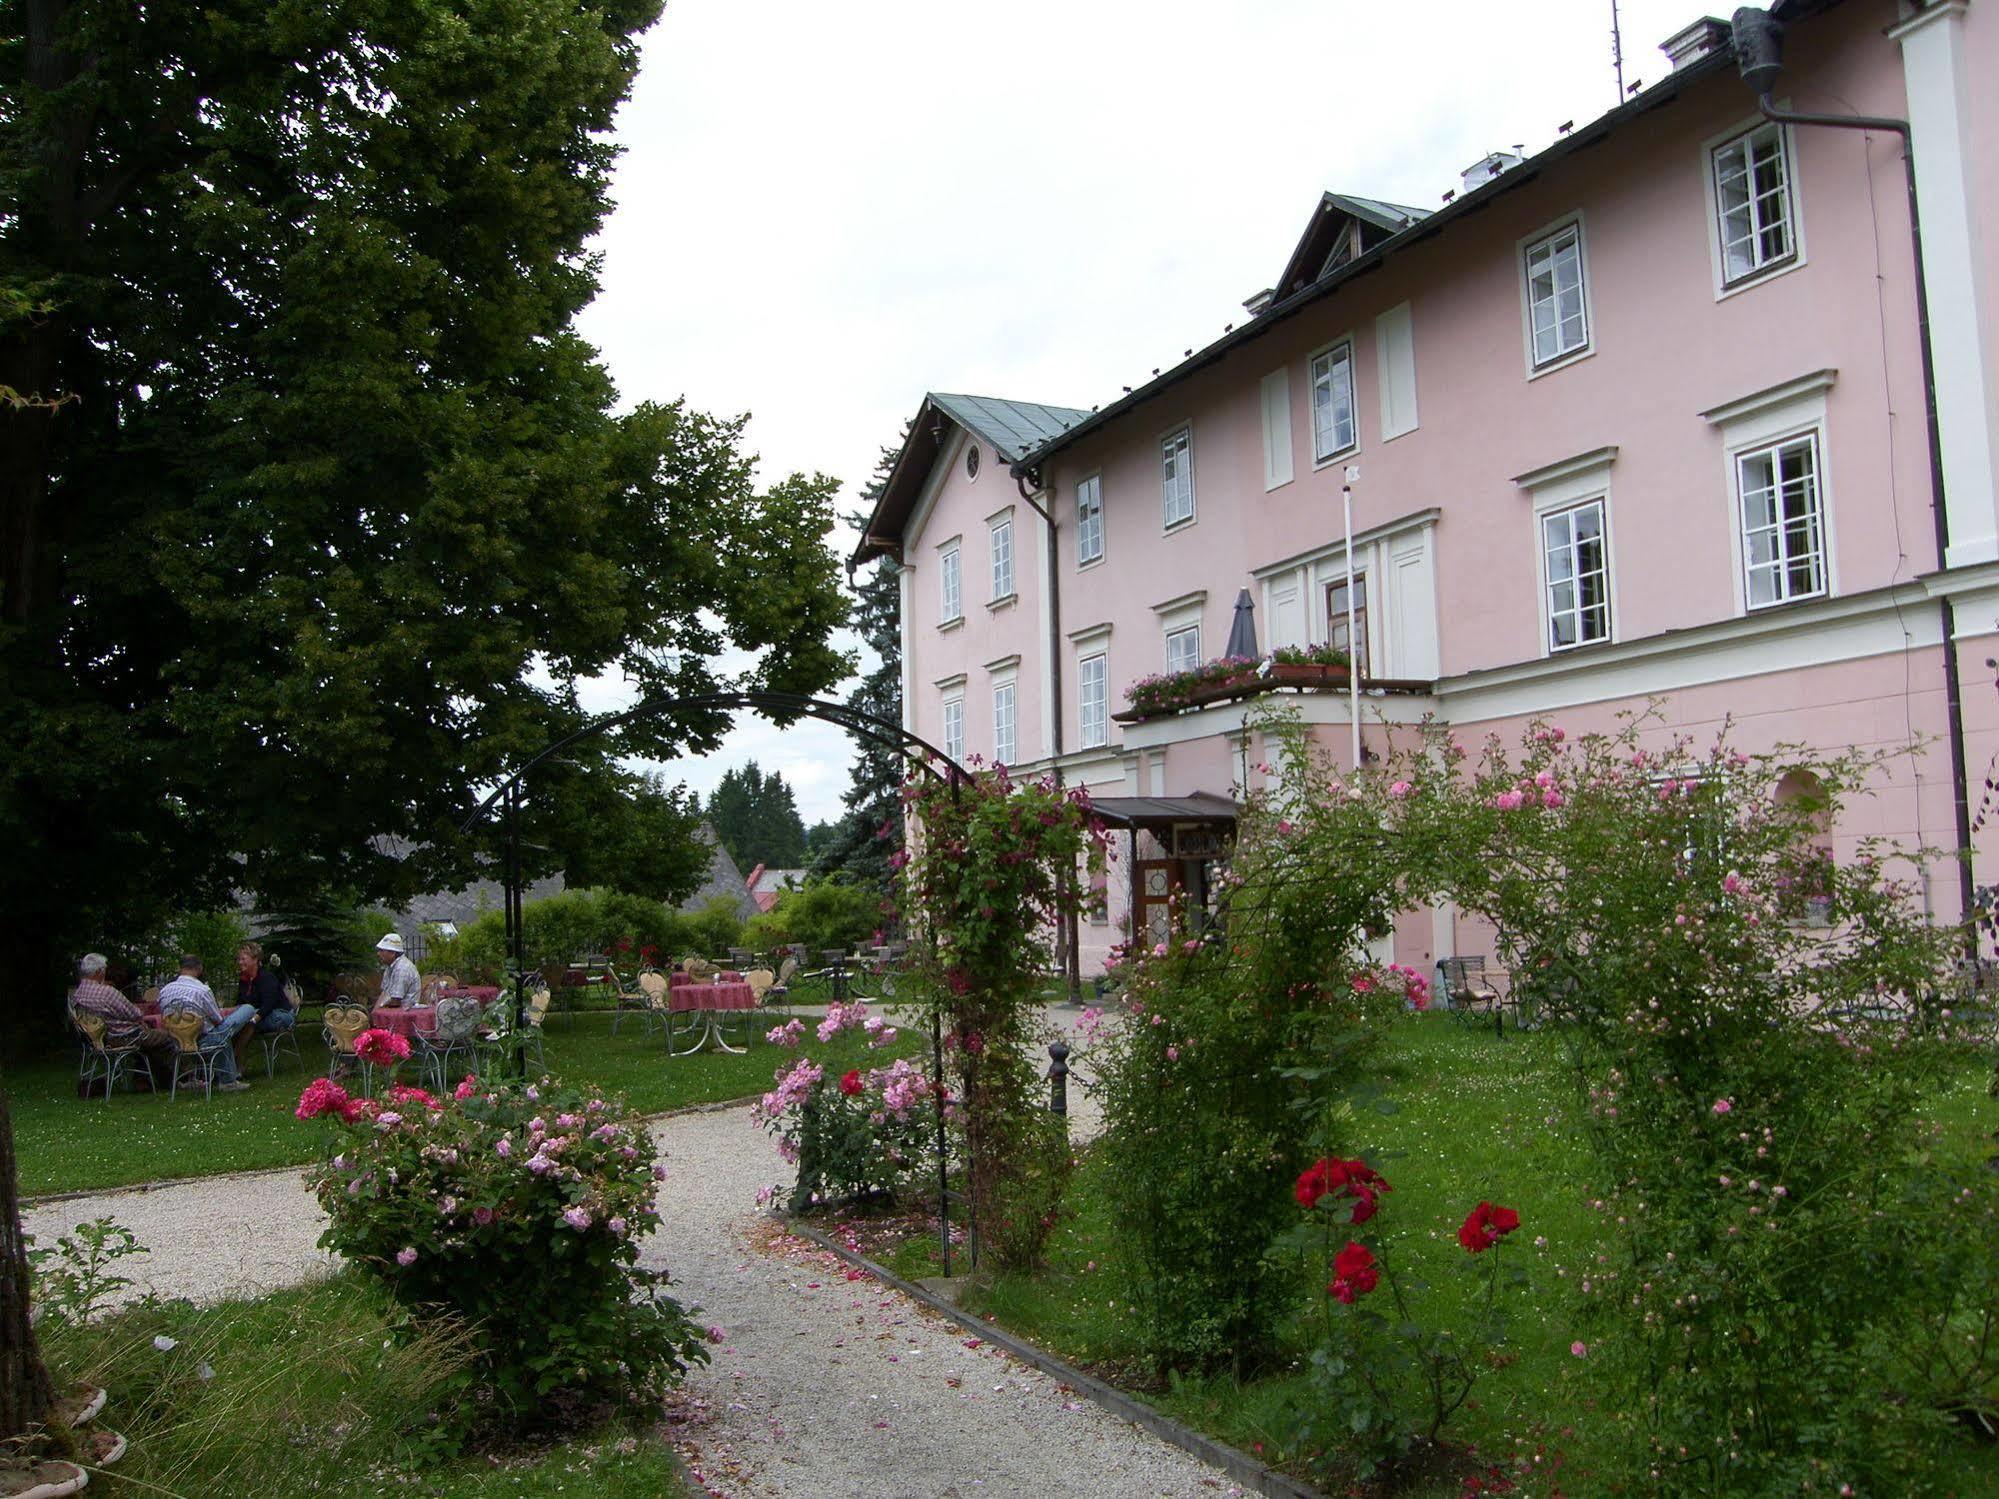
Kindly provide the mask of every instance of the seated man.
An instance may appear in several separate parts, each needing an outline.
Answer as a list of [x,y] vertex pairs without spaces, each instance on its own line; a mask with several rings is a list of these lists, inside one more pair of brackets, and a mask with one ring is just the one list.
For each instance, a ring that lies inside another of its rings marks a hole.
[[218,1091],[244,1091],[249,1085],[239,1077],[233,1042],[237,1034],[255,1022],[257,1011],[253,1005],[238,1005],[224,1017],[211,990],[202,980],[203,964],[199,956],[187,955],[180,960],[178,976],[160,989],[159,999],[162,1015],[184,1012],[196,1014],[205,1022],[198,1044],[203,1052],[213,1057]]
[[395,931],[384,935],[377,944],[377,958],[383,969],[378,1005],[386,1007],[416,1006],[420,1001],[421,981],[417,969],[405,955],[403,939]]
[[267,1036],[292,1028],[297,1018],[278,974],[264,966],[262,946],[252,940],[243,944],[237,954],[239,980],[237,998],[238,1005],[251,1005],[256,1011],[255,1024],[238,1032],[234,1043],[239,1074],[243,1071],[249,1049],[258,1035]]
[[141,1049],[153,1084],[166,1088],[171,1078],[173,1038],[142,1023],[140,1011],[123,995],[104,981],[108,961],[103,954],[86,954],[79,963],[80,981],[70,995],[70,1002],[77,1010],[104,1020],[106,1045],[119,1046],[135,1042]]

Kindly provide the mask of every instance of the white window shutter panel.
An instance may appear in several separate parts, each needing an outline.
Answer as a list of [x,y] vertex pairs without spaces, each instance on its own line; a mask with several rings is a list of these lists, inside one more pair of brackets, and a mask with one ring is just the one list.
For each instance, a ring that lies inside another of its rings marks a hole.
[[1415,361],[1411,304],[1405,302],[1380,314],[1376,320],[1376,342],[1378,358],[1382,437],[1386,441],[1413,430],[1418,426]]
[[1265,488],[1268,492],[1290,481],[1294,478],[1288,369],[1281,368],[1262,378],[1261,399]]

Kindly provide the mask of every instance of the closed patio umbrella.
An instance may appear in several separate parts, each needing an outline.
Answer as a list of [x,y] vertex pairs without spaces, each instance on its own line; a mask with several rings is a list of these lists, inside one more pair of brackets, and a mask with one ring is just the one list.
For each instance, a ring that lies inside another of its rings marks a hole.
[[1257,644],[1254,617],[1254,606],[1247,588],[1240,590],[1235,606],[1231,627],[1224,655],[1233,658],[1255,659],[1260,655]]

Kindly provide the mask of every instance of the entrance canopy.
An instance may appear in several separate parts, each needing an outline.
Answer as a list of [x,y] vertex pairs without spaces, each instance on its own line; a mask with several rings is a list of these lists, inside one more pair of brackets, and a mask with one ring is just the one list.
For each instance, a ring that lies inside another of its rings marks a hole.
[[1091,804],[1095,816],[1108,827],[1150,831],[1169,830],[1176,826],[1199,826],[1220,829],[1234,827],[1241,809],[1230,799],[1208,793],[1197,793],[1184,797],[1092,797]]

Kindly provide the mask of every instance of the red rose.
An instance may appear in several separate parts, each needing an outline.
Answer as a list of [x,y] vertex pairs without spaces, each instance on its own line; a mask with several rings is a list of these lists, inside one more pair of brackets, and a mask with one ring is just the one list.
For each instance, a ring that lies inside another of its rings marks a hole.
[[848,1072],[841,1077],[839,1084],[840,1091],[845,1095],[852,1096],[860,1094],[863,1090],[860,1074],[857,1069]]
[[1376,1259],[1368,1249],[1350,1240],[1337,1254],[1334,1261],[1334,1279],[1327,1289],[1329,1294],[1344,1304],[1352,1304],[1358,1296],[1369,1293],[1378,1286],[1379,1276]]
[[1382,1176],[1360,1159],[1345,1160],[1322,1158],[1298,1177],[1293,1194],[1301,1205],[1309,1210],[1317,1206],[1321,1198],[1329,1194],[1350,1197],[1353,1203],[1348,1222],[1357,1225],[1373,1217],[1378,1210],[1377,1194],[1390,1190],[1390,1186]]
[[1482,1200],[1463,1222],[1458,1233],[1459,1242],[1468,1252],[1479,1253],[1497,1244],[1502,1237],[1518,1228],[1520,1220],[1517,1211],[1503,1206],[1498,1207]]

